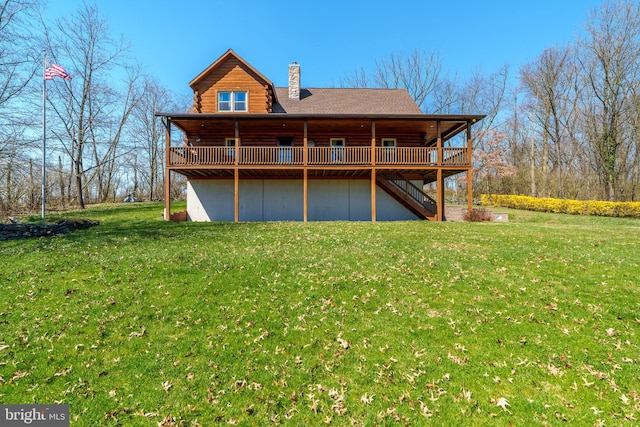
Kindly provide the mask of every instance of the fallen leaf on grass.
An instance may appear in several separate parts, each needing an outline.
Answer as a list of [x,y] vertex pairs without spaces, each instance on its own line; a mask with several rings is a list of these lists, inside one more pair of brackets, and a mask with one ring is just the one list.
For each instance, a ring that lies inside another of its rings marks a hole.
[[496,405],[496,406],[501,407],[504,411],[508,411],[507,408],[510,405],[507,399],[503,397],[501,397],[497,400]]
[[593,382],[589,382],[583,377],[582,376],[583,384],[584,386],[589,387],[595,383]]
[[368,396],[366,392],[361,398],[360,401],[365,404],[368,405],[372,403],[375,395]]
[[129,334],[129,336],[128,340],[131,341],[132,338],[135,337],[141,337],[145,334],[146,330],[146,327],[144,326],[143,325],[140,332],[135,332],[135,331]]
[[349,349],[350,345],[350,343],[342,338],[340,337],[338,337],[337,340],[340,345],[345,349]]
[[561,369],[556,367],[556,366],[549,364],[547,366],[547,371],[548,369],[549,373],[555,377],[561,377],[565,374],[564,373]]
[[167,416],[165,416],[162,421],[158,422],[158,427],[164,427],[175,426],[175,418],[169,415]]

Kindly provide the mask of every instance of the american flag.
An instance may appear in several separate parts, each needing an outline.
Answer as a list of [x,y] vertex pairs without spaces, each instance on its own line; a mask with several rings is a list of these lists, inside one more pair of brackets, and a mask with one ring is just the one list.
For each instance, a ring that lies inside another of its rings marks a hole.
[[66,80],[71,80],[72,78],[64,69],[64,68],[59,65],[55,64],[50,64],[50,66],[45,69],[45,80],[53,80],[54,77],[59,77]]

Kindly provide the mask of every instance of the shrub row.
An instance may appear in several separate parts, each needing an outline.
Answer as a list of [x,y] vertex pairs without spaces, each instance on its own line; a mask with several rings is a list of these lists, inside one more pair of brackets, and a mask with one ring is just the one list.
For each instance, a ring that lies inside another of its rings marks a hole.
[[619,202],[597,201],[587,201],[547,198],[540,198],[525,196],[509,195],[487,194],[481,194],[481,203],[486,206],[490,205],[518,209],[567,214],[588,215],[615,217],[625,217],[640,218],[640,202]]

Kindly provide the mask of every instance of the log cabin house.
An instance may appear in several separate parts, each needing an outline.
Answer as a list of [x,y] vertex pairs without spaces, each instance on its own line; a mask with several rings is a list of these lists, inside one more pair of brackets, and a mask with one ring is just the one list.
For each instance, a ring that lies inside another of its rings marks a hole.
[[[194,94],[192,107],[188,113],[157,113],[166,128],[165,220],[171,219],[170,186],[171,172],[187,177],[187,219],[193,221],[231,221],[408,220],[425,219],[441,221],[445,219],[444,178],[467,172],[469,210],[472,202],[472,141],[471,128],[483,115],[425,115],[404,89],[301,88],[300,66],[294,62],[289,65],[289,87],[278,87],[233,51],[229,50],[189,82]],[[171,125],[184,132],[184,145],[174,145],[171,140]],[[430,196],[422,189],[435,182],[435,197]],[[463,141],[454,146],[448,140]]]

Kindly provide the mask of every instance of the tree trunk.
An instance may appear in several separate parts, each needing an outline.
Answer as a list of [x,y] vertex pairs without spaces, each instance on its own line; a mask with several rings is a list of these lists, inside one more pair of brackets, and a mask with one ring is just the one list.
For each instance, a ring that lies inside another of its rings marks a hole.
[[28,207],[30,211],[35,209],[36,202],[35,197],[35,187],[33,169],[33,160],[29,158],[29,207]]
[[65,187],[63,169],[61,156],[59,156],[58,159],[58,183],[60,190],[60,206],[63,210],[65,206]]
[[82,169],[82,164],[81,160],[74,160],[76,180],[76,184],[77,198],[78,205],[81,209],[85,209],[83,190]]
[[534,130],[534,124],[531,120],[531,132],[530,155],[529,159],[530,161],[530,169],[531,191],[531,196],[535,198],[537,193],[536,189],[535,170],[535,153]]

